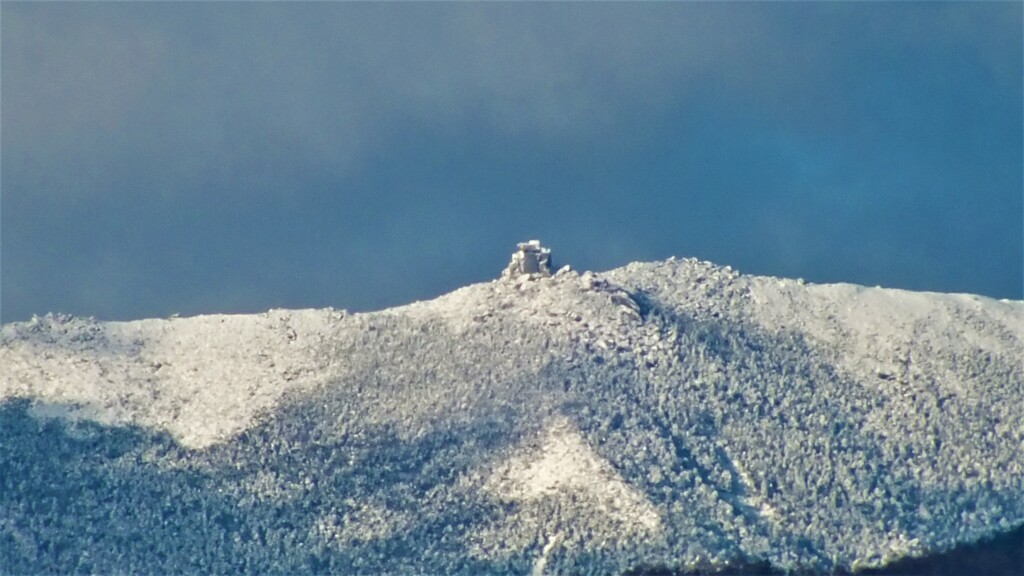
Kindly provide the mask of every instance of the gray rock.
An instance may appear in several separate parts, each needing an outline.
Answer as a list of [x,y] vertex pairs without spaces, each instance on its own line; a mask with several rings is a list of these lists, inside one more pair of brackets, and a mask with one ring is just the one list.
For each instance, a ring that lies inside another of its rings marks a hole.
[[542,246],[539,240],[531,240],[524,243],[519,243],[508,266],[503,273],[503,277],[515,279],[523,276],[532,277],[550,277],[552,273],[551,250]]

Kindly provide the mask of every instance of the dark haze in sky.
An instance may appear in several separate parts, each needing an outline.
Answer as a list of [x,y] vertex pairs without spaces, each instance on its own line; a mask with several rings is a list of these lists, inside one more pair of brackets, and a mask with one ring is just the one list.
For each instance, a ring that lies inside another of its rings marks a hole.
[[106,319],[328,306],[366,311],[422,299],[498,275],[517,241],[538,237],[553,249],[556,264],[600,271],[632,261],[695,256],[751,273],[1020,299],[1024,294],[1024,202],[1022,192],[1022,3],[454,3],[2,3],[0,80],[0,313],[5,323],[56,310]]

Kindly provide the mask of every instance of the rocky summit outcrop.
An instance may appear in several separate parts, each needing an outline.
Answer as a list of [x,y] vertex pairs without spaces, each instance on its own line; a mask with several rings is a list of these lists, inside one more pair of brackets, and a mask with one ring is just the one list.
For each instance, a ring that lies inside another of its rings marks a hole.
[[693,259],[631,265],[604,273],[511,274],[428,301],[362,315],[329,309],[115,322],[52,315],[0,328],[0,571],[7,573],[125,573],[564,574],[674,571],[748,562],[777,569],[834,571],[879,566],[1010,531],[1024,523],[1024,302],[754,277]]

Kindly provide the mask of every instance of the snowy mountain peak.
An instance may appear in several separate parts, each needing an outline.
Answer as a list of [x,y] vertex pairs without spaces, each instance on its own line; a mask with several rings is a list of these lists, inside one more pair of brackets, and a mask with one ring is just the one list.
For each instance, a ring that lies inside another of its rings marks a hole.
[[[0,327],[0,387],[5,510],[14,510],[0,527],[0,536],[29,545],[0,547],[4,564],[25,572],[74,570],[72,557],[41,558],[32,550],[64,548],[93,559],[93,571],[208,571],[243,566],[252,571],[376,573],[562,573],[625,571],[638,566],[691,567],[743,559],[769,562],[778,568],[851,569],[935,551],[1024,524],[1024,411],[1024,302],[749,276],[706,262],[672,259],[601,272],[513,273],[427,301],[362,315],[335,310],[273,310],[263,314],[108,322],[54,315]],[[39,474],[60,479],[55,493],[73,494],[76,513],[47,519],[29,511],[48,507]],[[118,523],[147,526],[154,538],[136,543],[115,539]],[[112,526],[109,533],[86,529],[100,520]]]

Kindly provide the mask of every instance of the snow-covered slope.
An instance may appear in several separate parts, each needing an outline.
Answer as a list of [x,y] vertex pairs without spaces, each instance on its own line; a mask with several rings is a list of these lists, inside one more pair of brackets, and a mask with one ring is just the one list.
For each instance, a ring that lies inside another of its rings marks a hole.
[[17,573],[85,571],[108,573],[257,572],[611,574],[643,566],[676,569],[738,560],[767,561],[779,568],[850,569],[937,551],[1024,524],[1024,302],[753,277],[694,259],[630,265],[598,275],[563,270],[551,278],[522,277],[469,286],[434,300],[365,315],[329,309],[107,323],[56,315],[1,327],[0,341],[0,571]]

